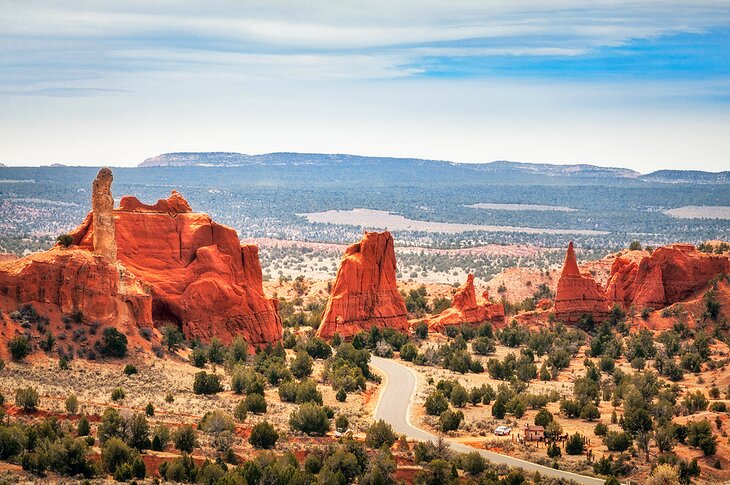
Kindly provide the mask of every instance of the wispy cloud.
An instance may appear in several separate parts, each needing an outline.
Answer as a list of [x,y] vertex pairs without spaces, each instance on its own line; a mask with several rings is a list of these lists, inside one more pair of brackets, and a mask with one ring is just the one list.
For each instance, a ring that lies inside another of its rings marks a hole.
[[[360,151],[473,161],[494,158],[621,163],[620,156],[634,163],[680,162],[699,153],[719,164],[727,161],[728,143],[716,138],[730,127],[730,6],[726,0],[594,0],[450,0],[299,0],[193,1],[163,0],[2,0],[0,4],[0,132],[5,133],[0,156],[20,160],[47,159],[61,149],[72,162],[98,160],[97,152],[109,152],[123,162],[166,150],[189,149]],[[89,147],[81,152],[76,136],[87,132]]]

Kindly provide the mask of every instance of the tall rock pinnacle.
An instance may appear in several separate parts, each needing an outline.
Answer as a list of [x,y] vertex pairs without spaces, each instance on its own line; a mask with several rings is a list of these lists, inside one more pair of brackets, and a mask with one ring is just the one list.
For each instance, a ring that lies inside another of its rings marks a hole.
[[114,202],[111,191],[111,186],[113,179],[112,171],[105,167],[98,172],[97,176],[92,185],[92,202],[93,224],[94,229],[93,238],[93,243],[94,253],[108,257],[110,260],[115,261],[117,257],[117,248],[115,232],[114,206]]
[[568,247],[562,273],[563,276],[569,276],[567,275],[575,276],[580,275],[580,271],[578,267],[576,256],[574,250],[573,242],[571,241]]

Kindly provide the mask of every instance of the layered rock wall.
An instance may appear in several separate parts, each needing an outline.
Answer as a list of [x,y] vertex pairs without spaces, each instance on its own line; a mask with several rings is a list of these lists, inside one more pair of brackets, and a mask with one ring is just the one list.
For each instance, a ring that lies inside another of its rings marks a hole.
[[730,274],[730,260],[727,256],[703,253],[691,245],[676,244],[658,248],[649,256],[642,258],[638,263],[619,256],[613,263],[607,289],[607,296],[610,301],[621,305],[626,308],[633,306],[639,309],[659,309],[683,300],[707,285],[709,281],[719,274]]

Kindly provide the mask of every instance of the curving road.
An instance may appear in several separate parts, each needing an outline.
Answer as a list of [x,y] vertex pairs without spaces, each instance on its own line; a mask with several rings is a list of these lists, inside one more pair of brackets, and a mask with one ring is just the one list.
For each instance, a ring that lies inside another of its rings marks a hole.
[[[398,434],[404,434],[408,437],[422,441],[436,441],[435,436],[410,424],[410,408],[416,385],[416,375],[412,370],[392,360],[372,356],[370,363],[384,373],[387,377],[387,382],[381,393],[380,400],[375,411],[375,418],[388,422]],[[450,447],[457,452],[466,453],[476,450],[484,457],[493,462],[521,468],[530,472],[537,471],[546,476],[573,480],[586,485],[604,485],[604,480],[555,469],[515,458],[449,441]]]

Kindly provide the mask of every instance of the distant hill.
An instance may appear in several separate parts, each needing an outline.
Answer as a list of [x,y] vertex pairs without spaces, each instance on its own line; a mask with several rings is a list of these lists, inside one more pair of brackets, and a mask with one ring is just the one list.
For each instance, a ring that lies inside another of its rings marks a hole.
[[712,184],[725,184],[730,183],[730,171],[718,172],[717,173],[692,170],[659,170],[642,176],[641,179],[649,182],[670,183]]
[[5,167],[6,165],[2,163],[0,163],[0,167]]
[[621,168],[602,167],[584,164],[570,165],[558,165],[543,163],[525,163],[505,161],[499,161],[484,163],[458,163],[446,161],[411,158],[373,157],[343,154],[289,153],[284,152],[255,155],[251,155],[232,152],[179,152],[163,154],[146,159],[138,167],[183,167],[196,166],[231,167],[261,165],[274,166],[323,166],[377,167],[418,166],[424,168],[431,167],[443,169],[452,166],[480,172],[507,175],[524,174],[529,175],[594,178],[603,177],[638,178],[641,174],[632,170]]

